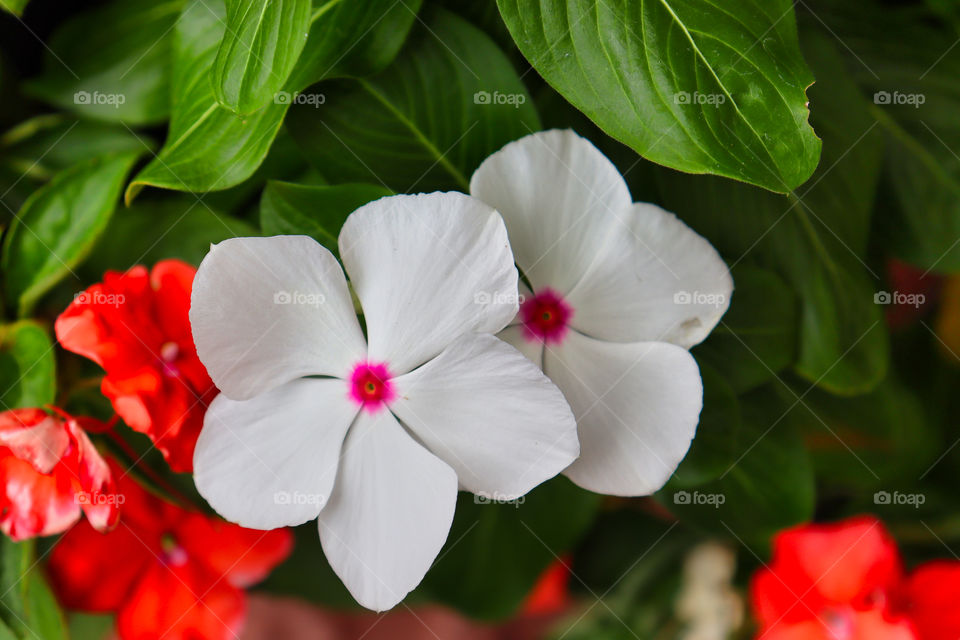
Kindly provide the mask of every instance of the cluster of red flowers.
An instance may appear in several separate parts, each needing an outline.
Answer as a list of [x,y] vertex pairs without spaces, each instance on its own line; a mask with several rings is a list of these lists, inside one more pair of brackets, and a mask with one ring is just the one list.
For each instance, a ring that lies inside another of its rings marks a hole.
[[774,539],[774,555],[770,565],[755,575],[751,590],[753,608],[761,629],[760,640],[957,640],[960,636],[960,562],[937,561],[922,565],[909,573],[905,573],[897,546],[881,522],[871,517],[860,517],[836,524],[802,526],[782,532]]
[[[58,409],[24,408],[0,413],[0,529],[15,541],[65,532],[53,549],[48,567],[52,585],[65,606],[78,610],[115,613],[121,640],[235,638],[243,618],[245,603],[243,588],[264,578],[290,551],[293,539],[289,531],[254,531],[177,505],[149,492],[112,460],[103,458],[86,434],[113,428],[94,419],[73,417]],[[95,361],[105,371],[100,390],[110,400],[117,416],[132,428],[147,435],[175,471],[191,471],[193,453],[206,408],[217,392],[195,352],[188,316],[194,268],[180,261],[160,261],[150,272],[138,266],[125,273],[108,272],[102,281],[77,296],[55,323],[56,335],[62,347]]]

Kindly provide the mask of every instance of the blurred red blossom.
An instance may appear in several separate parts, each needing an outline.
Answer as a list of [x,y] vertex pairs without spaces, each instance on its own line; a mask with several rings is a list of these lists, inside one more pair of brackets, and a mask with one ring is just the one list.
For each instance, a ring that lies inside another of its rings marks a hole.
[[57,338],[64,348],[94,361],[106,371],[100,388],[119,416],[132,428],[149,436],[176,472],[192,471],[193,452],[207,406],[218,392],[196,354],[188,316],[195,267],[176,260],[166,260],[157,263],[149,273],[145,267],[137,266],[124,273],[107,271],[102,283],[94,284],[78,296],[58,318],[55,326]]
[[887,281],[892,291],[876,293],[875,299],[878,303],[886,305],[885,316],[888,326],[894,329],[902,329],[913,325],[927,315],[939,298],[945,278],[926,269],[919,268],[897,259],[893,258],[887,261],[886,266]]
[[956,640],[960,635],[960,562],[940,562],[923,565],[906,577],[896,544],[879,520],[864,516],[833,524],[804,525],[779,533],[775,540],[772,564],[755,574],[751,587],[751,596],[754,613],[760,625],[759,638],[763,640]]
[[571,558],[567,557],[557,559],[543,572],[527,597],[522,609],[523,613],[530,616],[543,615],[554,615],[566,611],[571,605],[573,601],[569,589],[570,581],[572,574],[570,567]]
[[92,612],[116,612],[118,634],[122,640],[153,640],[162,637],[168,640],[226,640],[235,638],[243,623],[246,605],[244,588],[264,579],[272,569],[289,555],[293,541],[289,530],[260,531],[247,529],[173,504],[151,494],[114,466],[124,501],[118,528],[104,535],[83,522],[66,533],[52,551],[48,569],[53,586],[62,604],[70,609]]
[[76,419],[62,412],[52,414],[38,408],[25,408],[0,412],[0,529],[14,540],[61,533],[75,523],[83,510],[93,527],[106,531],[117,523],[118,501],[108,465],[99,454]]

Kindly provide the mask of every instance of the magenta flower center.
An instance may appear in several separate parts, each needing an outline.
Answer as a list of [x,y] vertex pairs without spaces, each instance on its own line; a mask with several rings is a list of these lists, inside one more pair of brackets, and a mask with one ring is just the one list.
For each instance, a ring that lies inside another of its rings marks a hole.
[[550,289],[544,289],[532,297],[525,300],[520,307],[520,314],[524,327],[524,335],[528,340],[546,343],[558,343],[563,340],[568,330],[569,322],[573,314],[573,310],[560,294]]
[[371,412],[377,411],[387,403],[394,399],[396,395],[391,381],[392,377],[385,364],[380,363],[362,362],[355,367],[350,377],[350,397],[363,408]]

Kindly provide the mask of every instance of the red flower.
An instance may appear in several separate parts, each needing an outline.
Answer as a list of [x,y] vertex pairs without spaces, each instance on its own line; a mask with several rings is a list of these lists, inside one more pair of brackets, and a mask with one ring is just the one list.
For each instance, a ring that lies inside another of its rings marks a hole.
[[76,298],[57,320],[55,327],[58,341],[67,349],[94,361],[106,371],[100,390],[110,399],[117,414],[132,428],[149,436],[175,471],[191,471],[194,447],[202,425],[205,409],[217,391],[196,354],[188,317],[192,284],[196,269],[175,259],[157,263],[149,274],[145,267],[137,266],[125,273],[106,272],[103,283],[94,284]]
[[522,608],[524,614],[536,616],[556,614],[565,611],[572,601],[569,591],[569,586],[571,575],[569,564],[570,559],[566,557],[558,559],[551,563],[541,575],[529,594]]
[[124,640],[232,640],[238,633],[246,610],[243,588],[263,579],[292,549],[292,536],[288,530],[254,531],[178,507],[147,492],[128,476],[118,482],[125,500],[118,528],[104,536],[82,522],[64,535],[52,552],[48,569],[54,588],[67,608],[93,612],[116,612],[119,636]]
[[921,565],[908,578],[902,588],[899,606],[913,620],[918,632],[918,637],[923,640],[957,640],[960,636],[960,562],[937,561]]
[[859,517],[835,524],[802,526],[782,532],[775,538],[772,564],[755,575],[751,587],[753,609],[761,628],[759,637],[763,640],[956,640],[960,635],[960,593],[956,586],[960,577],[960,563],[933,563],[922,566],[908,577],[904,577],[898,549],[881,522],[871,517]]
[[79,519],[82,510],[95,528],[105,531],[116,524],[118,515],[117,502],[110,470],[75,419],[65,414],[51,415],[40,409],[29,408],[7,411],[0,413],[0,529],[14,540],[59,533],[66,530]]

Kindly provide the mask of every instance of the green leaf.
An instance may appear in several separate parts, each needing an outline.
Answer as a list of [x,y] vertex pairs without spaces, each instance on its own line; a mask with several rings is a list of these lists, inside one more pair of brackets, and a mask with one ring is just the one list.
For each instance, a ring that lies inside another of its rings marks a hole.
[[96,121],[81,120],[64,114],[48,114],[34,117],[7,131],[0,139],[0,162],[22,175],[38,180],[48,180],[56,173],[91,157],[112,153],[150,150],[150,140],[140,138],[124,127]]
[[38,190],[26,201],[8,232],[3,245],[2,265],[5,278],[5,293],[8,303],[17,305],[21,317],[27,315],[41,296],[83,261],[106,226],[116,206],[125,178],[140,154],[136,151],[94,158],[73,166],[56,175],[48,184]]
[[834,393],[853,394],[869,391],[884,377],[889,361],[888,337],[880,309],[873,301],[880,279],[866,262],[866,248],[872,204],[878,181],[883,141],[862,97],[842,72],[842,62],[826,38],[812,36],[805,50],[820,78],[810,95],[816,123],[824,134],[824,162],[807,185],[785,197],[719,178],[690,176],[661,170],[659,175],[665,203],[713,243],[732,265],[747,259],[778,273],[796,292],[800,302],[800,336],[795,371]]
[[240,116],[220,106],[215,99],[210,75],[219,44],[225,34],[223,0],[189,0],[176,24],[173,49],[172,112],[167,139],[159,154],[139,173],[127,188],[125,197],[128,205],[145,186],[184,191],[202,192],[225,189],[241,182],[250,176],[263,161],[281,124],[288,105],[272,103],[253,114]]
[[19,16],[21,15],[29,0],[0,0],[0,8],[5,10],[14,15]]
[[481,618],[503,618],[514,613],[548,564],[571,549],[585,533],[595,517],[600,497],[578,488],[564,477],[558,477],[538,487],[515,503],[489,504],[469,493],[460,493],[452,527],[446,545],[416,594],[450,605],[466,615]]
[[246,222],[221,213],[191,196],[178,195],[158,201],[144,200],[118,212],[97,244],[96,248],[82,270],[83,280],[98,281],[106,270],[125,271],[137,264],[152,265],[162,259],[177,258],[197,266],[209,251],[210,245],[229,238],[259,235],[255,228]]
[[782,394],[788,402],[795,401],[796,395],[803,395],[803,401],[794,411],[793,419],[802,431],[820,477],[831,486],[854,491],[858,495],[881,489],[890,491],[903,490],[922,478],[944,449],[931,425],[930,417],[919,397],[893,376],[889,376],[873,392],[854,398],[838,398],[814,389],[804,396],[805,389],[794,389],[790,394]]
[[338,238],[340,229],[350,213],[366,203],[394,193],[380,186],[364,184],[348,184],[332,186],[310,186],[270,180],[263,192],[260,207],[260,223],[264,235],[309,235],[333,252],[338,253]]
[[689,173],[710,173],[748,182],[778,192],[788,192],[803,183],[817,167],[821,143],[809,125],[805,90],[814,80],[799,51],[791,0],[739,0],[717,3],[674,0],[639,2],[619,0],[498,0],[499,9],[517,45],[540,75],[603,130],[652,161]]
[[437,9],[411,36],[403,52],[391,66],[373,78],[326,82],[316,88],[325,99],[322,105],[296,104],[288,116],[288,128],[309,159],[330,182],[376,182],[398,192],[452,189],[467,190],[469,177],[482,160],[508,142],[539,129],[539,120],[527,92],[506,57],[486,35],[453,14]]
[[219,103],[224,107],[240,114],[248,114],[265,106],[273,100],[286,81],[306,43],[312,10],[311,0],[227,0],[226,21],[226,32],[218,50],[213,68],[213,80],[214,92]]
[[703,405],[695,437],[687,454],[669,482],[674,488],[694,487],[713,480],[726,470],[733,461],[736,454],[735,441],[741,422],[739,403],[733,390],[723,376],[710,366],[700,363],[700,370],[704,388]]
[[371,75],[381,70],[392,62],[402,46],[422,4],[422,0],[367,0],[363,2],[344,0],[324,0],[315,8],[307,42],[288,84],[288,92],[300,91],[314,83],[327,78]]
[[701,360],[709,363],[723,374],[723,378],[738,393],[746,392],[766,382],[795,361],[797,353],[798,324],[799,312],[795,294],[791,287],[773,272],[742,264],[732,270],[735,287],[730,308],[706,341],[694,348],[693,353]]
[[33,540],[17,543],[2,535],[0,539],[0,619],[4,624],[0,629],[0,639],[13,636],[19,640],[32,640],[38,638],[45,640],[66,640],[68,636],[63,614],[43,576],[41,567],[36,559],[35,546]]
[[885,7],[882,11],[852,0],[826,13],[849,49],[846,63],[859,81],[864,94],[872,99],[871,112],[888,141],[883,186],[888,206],[880,220],[879,236],[884,246],[908,262],[942,272],[960,272],[960,183],[960,128],[956,116],[960,102],[955,86],[960,69],[960,52],[954,47],[957,31],[940,25],[917,7]]
[[171,52],[172,28],[184,0],[117,0],[109,4],[82,13],[62,25],[50,39],[44,65],[44,73],[26,84],[27,92],[54,105],[93,118],[137,124],[157,123],[167,118],[170,107],[170,75],[168,62]]
[[31,407],[42,407],[54,403],[56,391],[56,364],[53,344],[46,330],[38,324],[31,321],[20,321],[0,328],[0,410]]
[[743,397],[741,403],[743,422],[737,438],[735,459],[717,479],[693,490],[677,490],[669,486],[657,494],[658,499],[682,520],[726,537],[734,536],[747,543],[765,544],[773,534],[783,528],[812,518],[815,501],[815,479],[811,460],[795,425],[785,418],[795,407],[781,403],[770,389],[762,388]]

